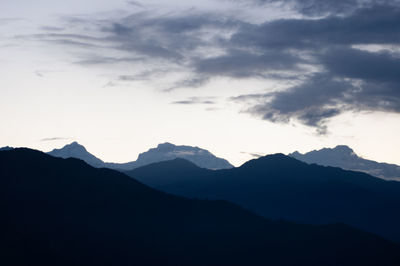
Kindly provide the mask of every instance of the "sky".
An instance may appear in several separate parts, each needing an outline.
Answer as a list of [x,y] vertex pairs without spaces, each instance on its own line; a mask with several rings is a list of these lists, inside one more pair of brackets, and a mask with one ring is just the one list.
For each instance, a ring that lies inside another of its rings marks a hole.
[[74,141],[81,143],[92,153],[105,161],[124,162],[136,160],[138,154],[164,142],[204,148],[238,166],[258,154],[301,152],[344,144],[352,147],[357,154],[376,161],[400,164],[400,0],[286,0],[211,0],[197,1],[169,0],[126,1],[86,0],[1,0],[0,8],[0,146],[28,147],[48,151]]

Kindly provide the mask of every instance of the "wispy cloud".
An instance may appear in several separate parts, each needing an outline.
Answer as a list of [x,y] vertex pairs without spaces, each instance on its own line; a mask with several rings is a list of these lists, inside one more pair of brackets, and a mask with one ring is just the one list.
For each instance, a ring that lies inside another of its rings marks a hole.
[[265,156],[265,154],[259,153],[249,152],[245,152],[243,151],[240,153],[244,154],[252,156],[250,157],[259,158]]
[[143,8],[146,6],[144,5],[138,1],[128,1],[127,3],[130,5],[141,8]]
[[215,101],[215,97],[191,97],[184,100],[176,101],[171,102],[171,104],[188,105],[193,105],[202,104],[211,105],[216,103]]
[[47,138],[44,138],[39,141],[45,142],[52,141],[66,140],[70,140],[72,138],[60,137],[51,137]]

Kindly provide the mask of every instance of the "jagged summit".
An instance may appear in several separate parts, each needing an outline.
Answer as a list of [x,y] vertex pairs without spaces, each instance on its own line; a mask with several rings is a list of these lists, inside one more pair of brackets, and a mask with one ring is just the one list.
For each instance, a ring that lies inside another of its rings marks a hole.
[[78,150],[87,151],[85,147],[77,142],[78,141],[75,141],[71,143],[64,146],[62,149],[66,150],[68,149],[73,150],[71,149],[75,150]]
[[309,163],[315,163],[327,166],[339,166],[337,165],[331,165],[328,161],[336,160],[340,160],[340,161],[352,159],[358,157],[352,148],[346,145],[338,145],[333,148],[323,148],[319,150],[314,150],[307,153],[303,154],[297,151],[293,152],[289,156],[300,160]]
[[[304,154],[325,153],[340,155],[351,155],[355,154],[353,150],[353,149],[346,145],[338,145],[332,148],[323,148],[319,150],[313,150],[307,153]],[[294,153],[289,154],[289,156],[296,155],[304,155],[298,151],[292,152]]]
[[76,141],[73,141],[73,142],[65,146],[73,146],[71,147],[77,146],[84,147]]
[[353,148],[352,150],[349,146],[345,145],[338,145],[334,148],[333,149],[333,150],[347,152],[354,153]]
[[389,179],[396,179],[400,180],[400,166],[394,165],[395,164],[380,163],[360,157],[353,151],[353,149],[345,145],[339,145],[333,148],[325,148],[318,150],[314,150],[310,152],[303,154],[295,152],[288,155],[292,157],[307,163],[313,163],[325,166],[329,166],[338,167],[348,170],[360,171],[365,172],[378,177]]
[[78,158],[95,167],[104,167],[105,163],[100,159],[88,152],[84,146],[75,141],[71,143],[70,143],[59,149],[55,149],[50,152],[48,152],[48,154],[56,157],[67,158]]
[[174,148],[175,147],[177,146],[169,142],[164,142],[166,143],[162,143],[158,144],[156,149],[169,150]]
[[160,151],[167,152],[172,152],[178,150],[197,151],[199,151],[208,153],[212,154],[209,151],[202,149],[196,146],[180,145],[176,145],[172,143],[168,142],[164,142],[166,143],[162,143],[158,144],[156,148],[153,148],[148,151],[152,151],[156,150]]
[[155,148],[150,149],[146,152],[139,154],[138,158],[136,161],[136,167],[138,167],[152,163],[162,161],[172,160],[176,158],[182,158],[192,162],[198,166],[203,168],[214,169],[221,169],[232,168],[233,166],[226,160],[215,156],[207,150],[196,147],[189,146],[183,145],[175,145],[171,143],[167,142],[159,145]]
[[337,145],[336,147],[332,148],[324,148],[321,150],[319,151],[324,152],[333,152],[337,154],[346,155],[351,155],[351,156],[355,155],[354,151],[349,146],[345,145]]
[[150,151],[159,150],[157,151],[168,152],[173,152],[178,150],[183,151],[194,151],[206,153],[211,154],[210,152],[204,149],[202,149],[196,146],[180,145],[176,145],[172,143],[168,142],[164,142],[166,143],[162,143],[158,144],[156,148],[153,148],[148,151]]

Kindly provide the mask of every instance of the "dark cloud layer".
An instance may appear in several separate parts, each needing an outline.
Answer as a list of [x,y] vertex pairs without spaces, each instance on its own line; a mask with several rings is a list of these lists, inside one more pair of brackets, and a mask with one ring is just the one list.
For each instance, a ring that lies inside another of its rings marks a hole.
[[297,64],[302,62],[302,59],[288,52],[280,51],[267,50],[260,53],[248,52],[231,49],[226,55],[218,57],[204,59],[200,59],[194,62],[196,72],[199,73],[216,76],[218,75],[225,76],[229,76],[237,78],[256,77],[261,77],[271,70],[298,70],[299,68]]
[[302,14],[309,16],[315,16],[338,15],[347,15],[353,12],[358,9],[371,7],[379,5],[392,5],[400,6],[400,0],[333,0],[287,0],[283,1],[279,0],[235,0],[239,2],[244,2],[251,3],[259,5],[278,4],[288,7]]
[[[72,34],[52,32],[29,37],[49,42],[78,47],[87,50],[87,57],[74,61],[82,65],[106,65],[123,63],[148,66],[145,72],[117,76],[118,81],[130,81],[142,78],[151,78],[160,73],[166,74],[184,71],[191,73],[188,78],[183,78],[165,89],[168,90],[185,87],[200,88],[215,77],[271,79],[282,80],[290,77],[294,85],[284,90],[236,97],[234,101],[249,105],[247,111],[269,121],[285,123],[294,120],[317,129],[319,133],[326,133],[329,119],[346,111],[378,110],[392,112],[400,112],[400,57],[396,49],[390,51],[388,47],[400,47],[400,1],[338,0],[292,0],[288,1],[264,0],[233,0],[237,2],[283,5],[299,12],[303,17],[271,20],[258,24],[242,21],[229,14],[192,11],[158,16],[147,10],[118,19],[98,20],[68,18],[68,23],[84,29],[98,29],[86,34]],[[174,104],[191,104],[208,103],[197,99],[174,101]],[[104,49],[108,49],[113,52],[105,57]],[[375,45],[375,50],[367,49],[369,45]]]
[[239,46],[250,46],[260,50],[283,49],[312,50],[326,48],[335,45],[379,44],[398,44],[400,41],[400,31],[398,30],[400,25],[400,8],[395,8],[388,6],[378,6],[360,10],[347,17],[330,17],[319,19],[281,19],[259,25],[252,25],[247,27],[235,34],[232,38],[232,42]]
[[397,57],[388,52],[377,52],[373,53],[355,49],[343,48],[332,49],[319,57],[321,61],[332,74],[342,76],[370,81],[385,82],[400,82],[400,58]]
[[291,88],[285,91],[255,95],[240,96],[232,99],[241,102],[250,102],[254,105],[248,109],[247,112],[260,116],[264,119],[274,122],[283,123],[288,123],[291,118],[295,118],[301,122],[309,126],[316,127],[319,133],[326,133],[327,128],[325,124],[326,120],[339,114],[347,108],[346,102],[355,97],[355,95],[348,95],[348,91],[354,91],[355,87],[350,83],[340,80],[334,80],[328,73],[320,73],[312,76],[305,82],[297,86]]
[[[238,46],[252,47],[258,51],[267,51],[276,50],[308,55],[308,63],[320,68],[319,72],[312,75],[306,80],[287,90],[259,96],[259,102],[247,111],[259,115],[264,119],[275,122],[286,122],[295,119],[307,125],[316,127],[319,133],[326,133],[326,122],[332,117],[346,111],[375,110],[400,112],[400,85],[400,58],[398,54],[384,50],[385,45],[400,45],[400,9],[396,7],[379,5],[360,9],[355,11],[348,16],[331,16],[319,19],[291,19],[277,20],[259,25],[253,25],[244,31],[236,33],[232,38],[232,42]],[[371,51],[356,49],[356,45],[378,45],[383,51]],[[243,97],[237,100],[249,103],[249,98]],[[299,63],[293,59],[292,64]]]

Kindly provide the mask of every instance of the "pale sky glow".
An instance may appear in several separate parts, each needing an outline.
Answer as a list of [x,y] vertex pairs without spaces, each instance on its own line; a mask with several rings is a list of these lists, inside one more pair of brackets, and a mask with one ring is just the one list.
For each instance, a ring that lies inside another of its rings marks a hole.
[[[104,161],[123,162],[136,160],[138,154],[163,142],[202,147],[237,166],[252,158],[251,154],[289,153],[298,150],[302,152],[344,144],[348,145],[363,157],[379,161],[400,164],[400,78],[398,66],[400,66],[400,34],[391,32],[391,26],[378,30],[386,34],[372,33],[360,23],[360,33],[341,36],[345,31],[335,24],[339,15],[356,25],[364,15],[371,18],[372,25],[389,25],[382,22],[377,10],[373,17],[365,15],[372,10],[368,0],[353,11],[334,9],[328,5],[309,10],[294,0],[287,6],[273,2],[253,0],[163,1],[126,1],[86,0],[60,1],[2,0],[0,4],[0,146],[28,147],[46,151],[77,141]],[[400,23],[398,1],[387,1],[375,9],[392,17],[393,28]],[[325,37],[325,28],[335,32]],[[386,13],[386,4],[393,14]],[[292,31],[292,24],[300,26]]]

